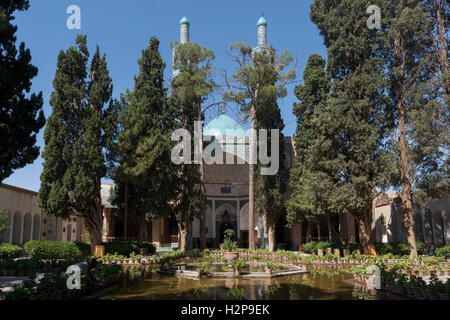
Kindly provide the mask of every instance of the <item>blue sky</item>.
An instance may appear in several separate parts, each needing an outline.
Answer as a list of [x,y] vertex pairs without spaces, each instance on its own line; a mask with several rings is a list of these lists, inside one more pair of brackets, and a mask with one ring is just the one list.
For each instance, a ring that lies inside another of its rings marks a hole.
[[[60,50],[65,50],[73,44],[77,34],[87,34],[89,49],[92,54],[97,44],[107,56],[108,65],[114,86],[114,96],[119,97],[127,88],[132,89],[134,84],[133,76],[138,72],[137,60],[141,56],[141,52],[148,44],[151,36],[157,36],[160,41],[160,51],[167,65],[165,78],[169,82],[171,75],[171,52],[169,47],[170,41],[179,40],[179,21],[184,15],[191,21],[190,40],[214,50],[216,57],[213,65],[217,68],[216,81],[220,83],[222,79],[221,70],[226,70],[230,74],[234,71],[227,53],[231,43],[243,42],[256,47],[257,41],[256,23],[263,11],[268,24],[268,43],[278,50],[288,50],[297,60],[297,80],[302,81],[302,74],[309,54],[317,53],[326,56],[326,49],[318,30],[309,17],[310,5],[314,0],[288,0],[272,1],[234,0],[220,1],[190,0],[180,1],[168,0],[164,1],[146,0],[77,0],[31,0],[29,11],[16,13],[15,23],[19,27],[17,32],[18,42],[23,41],[31,51],[33,64],[39,68],[39,75],[33,79],[32,92],[42,91],[44,98],[44,111],[46,118],[52,113],[49,101],[52,90],[52,83],[56,68],[56,59]],[[39,189],[43,158],[39,157],[34,163],[15,171],[4,183],[36,191]],[[280,101],[279,104],[286,127],[283,133],[288,136],[294,134],[296,125],[291,105],[296,100],[293,91],[295,85],[290,85],[288,96]],[[66,12],[67,7],[74,4],[81,8],[81,30],[69,30],[66,26],[66,21],[69,16]],[[38,136],[37,143],[43,151],[43,128]],[[231,106],[227,110],[227,114],[237,119],[235,115],[236,109]],[[207,121],[217,115],[217,111],[213,111],[207,116]]]

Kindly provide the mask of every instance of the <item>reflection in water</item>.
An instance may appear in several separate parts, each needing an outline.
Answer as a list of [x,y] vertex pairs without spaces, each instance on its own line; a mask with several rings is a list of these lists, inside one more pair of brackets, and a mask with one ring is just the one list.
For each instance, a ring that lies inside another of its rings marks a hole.
[[399,299],[395,296],[382,294],[376,292],[354,292],[362,290],[361,286],[356,284],[351,280],[352,276],[345,273],[319,274],[303,274],[277,278],[244,279],[240,278],[215,279],[209,278],[194,279],[180,278],[173,276],[159,274],[149,269],[142,271],[136,270],[128,271],[119,284],[99,292],[95,296],[85,297],[87,299],[104,299],[165,300],[177,299],[190,300],[222,300],[226,299],[241,300],[315,300],[322,299],[331,300],[354,299]]

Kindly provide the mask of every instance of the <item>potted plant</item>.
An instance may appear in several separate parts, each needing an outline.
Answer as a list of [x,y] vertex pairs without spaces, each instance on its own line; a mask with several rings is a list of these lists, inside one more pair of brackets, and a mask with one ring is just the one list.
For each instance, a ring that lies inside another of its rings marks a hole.
[[239,252],[236,252],[237,244],[236,242],[231,239],[234,235],[234,230],[230,229],[226,229],[224,233],[225,234],[225,238],[223,243],[225,250],[224,254],[228,262],[235,260],[239,258]]
[[233,261],[232,259],[230,263],[232,267],[233,267],[235,276],[239,276],[241,273],[241,269],[245,267],[246,265],[246,261],[243,259],[234,259]]
[[266,274],[271,275],[273,272],[274,267],[274,263],[270,261],[266,263],[266,271],[265,269]]
[[199,276],[207,275],[213,272],[214,271],[214,267],[209,263],[207,262],[203,262],[199,265],[198,272]]

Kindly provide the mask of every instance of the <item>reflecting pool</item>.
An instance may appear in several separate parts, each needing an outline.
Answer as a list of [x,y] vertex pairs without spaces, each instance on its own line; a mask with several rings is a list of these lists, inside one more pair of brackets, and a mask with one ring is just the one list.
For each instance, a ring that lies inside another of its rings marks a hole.
[[191,300],[224,300],[228,299],[239,300],[340,300],[366,299],[370,300],[381,299],[402,299],[402,297],[390,294],[380,290],[367,292],[364,286],[355,282],[350,274],[343,272],[334,272],[326,274],[310,273],[275,278],[251,279],[230,278],[226,279],[203,277],[199,279],[190,279],[168,275],[158,274],[154,268],[144,270],[129,270],[117,285],[101,290],[92,296],[85,297],[85,299],[132,300],[170,300],[174,299]]

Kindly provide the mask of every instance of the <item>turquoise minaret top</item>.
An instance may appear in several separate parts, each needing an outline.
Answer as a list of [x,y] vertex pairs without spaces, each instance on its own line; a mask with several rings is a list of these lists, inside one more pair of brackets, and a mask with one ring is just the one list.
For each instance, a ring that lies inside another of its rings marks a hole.
[[257,27],[263,26],[267,26],[267,22],[263,16],[262,15],[260,19],[259,19],[257,23]]
[[264,17],[264,16],[263,12],[260,18],[257,23],[258,37],[258,47],[261,48],[267,47],[267,22]]
[[190,25],[190,21],[187,19],[188,18],[184,16],[180,21],[179,23],[180,25],[187,24],[185,25]]

